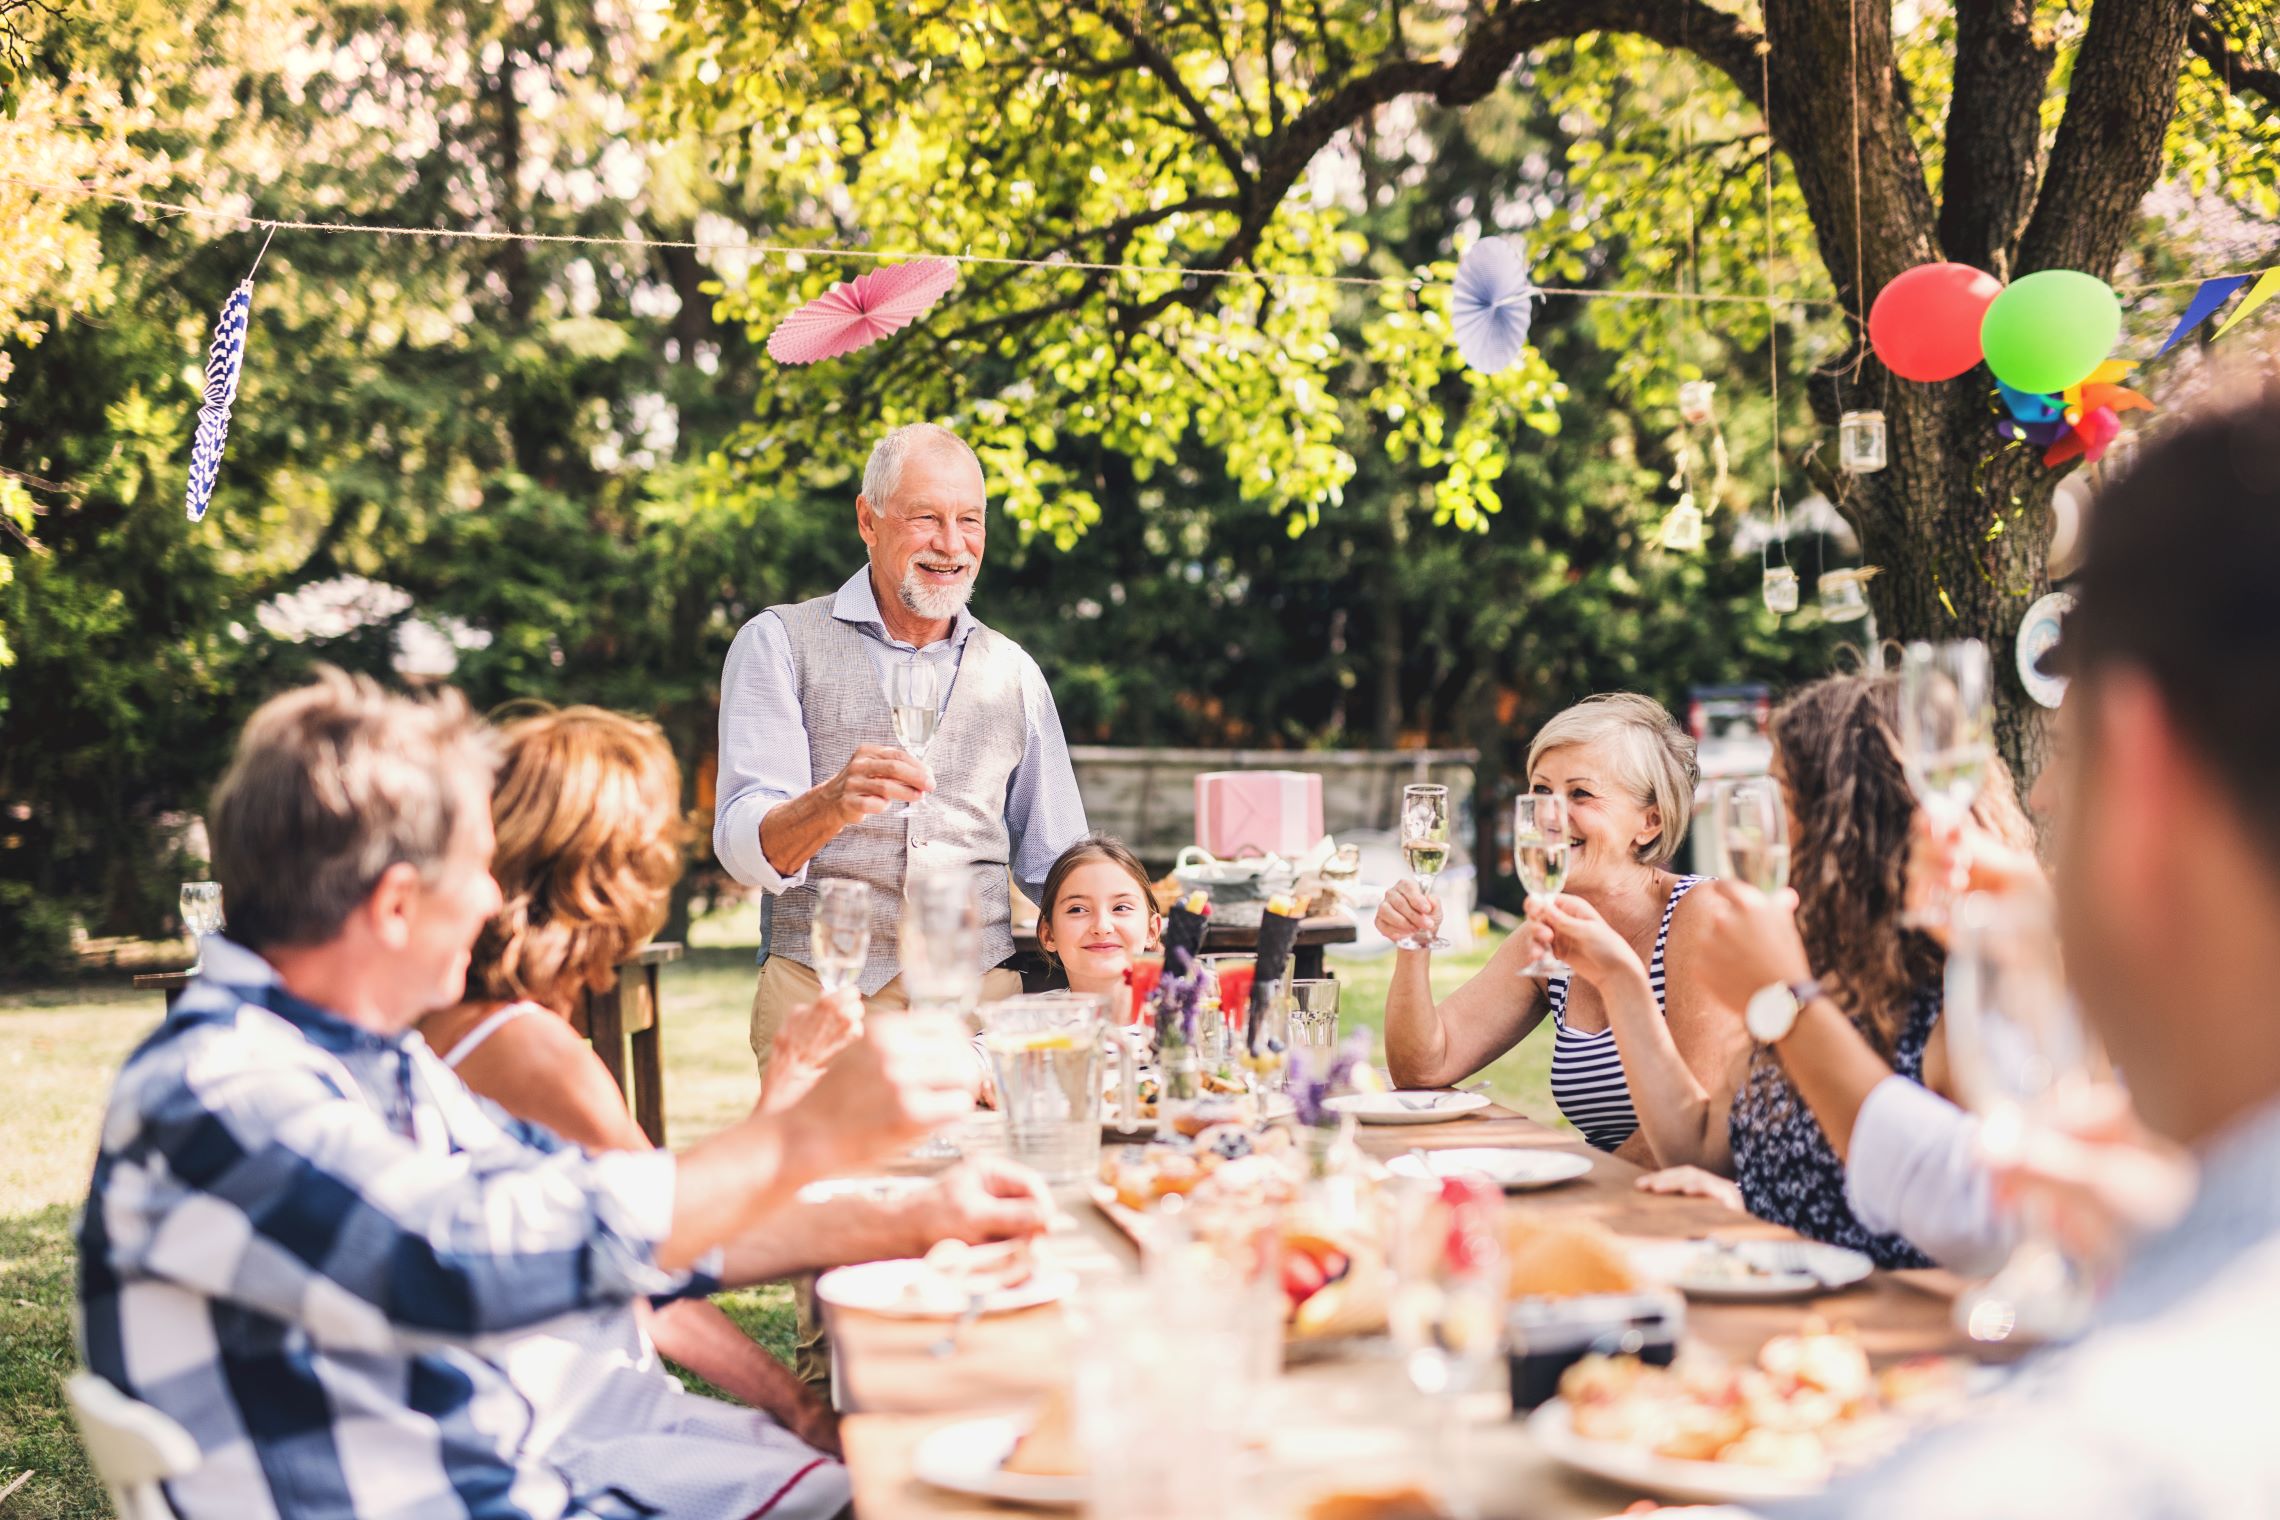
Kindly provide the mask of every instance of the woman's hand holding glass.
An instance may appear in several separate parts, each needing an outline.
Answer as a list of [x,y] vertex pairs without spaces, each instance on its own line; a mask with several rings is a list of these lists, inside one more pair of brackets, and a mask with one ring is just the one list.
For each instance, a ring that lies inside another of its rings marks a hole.
[[1794,919],[1798,900],[1793,888],[1767,895],[1738,882],[1721,880],[1703,884],[1688,899],[1704,917],[1702,941],[1691,963],[1691,972],[1716,1002],[1739,1011],[1756,992],[1770,985],[1795,983],[1811,977],[1810,964]]
[[1573,969],[1573,973],[1596,987],[1606,988],[1628,975],[1645,984],[1648,976],[1634,948],[1583,898],[1571,894],[1554,897],[1530,895],[1526,904],[1527,926],[1522,932],[1537,957],[1556,955]]
[[791,1011],[777,1035],[763,1092],[763,1107],[776,1112],[792,1103],[812,1087],[832,1058],[863,1035],[864,1004],[853,987],[841,987]]
[[1439,902],[1414,881],[1403,880],[1388,889],[1382,898],[1374,920],[1377,931],[1404,948],[1412,941],[1420,946],[1438,937],[1442,917]]

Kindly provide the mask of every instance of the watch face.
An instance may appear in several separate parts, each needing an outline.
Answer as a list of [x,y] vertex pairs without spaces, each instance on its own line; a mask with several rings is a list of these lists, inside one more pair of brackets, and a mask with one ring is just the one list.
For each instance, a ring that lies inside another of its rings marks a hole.
[[1798,1006],[1795,996],[1783,985],[1776,983],[1762,988],[1751,997],[1745,1008],[1745,1025],[1752,1038],[1762,1044],[1772,1044],[1786,1036],[1795,1021]]

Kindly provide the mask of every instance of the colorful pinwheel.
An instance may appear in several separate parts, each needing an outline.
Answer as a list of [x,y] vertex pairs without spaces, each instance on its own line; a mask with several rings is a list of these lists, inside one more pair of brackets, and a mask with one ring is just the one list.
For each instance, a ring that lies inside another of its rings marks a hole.
[[936,303],[957,280],[957,264],[950,259],[927,258],[885,267],[835,287],[785,318],[767,340],[769,356],[784,364],[808,364],[849,353],[902,329]]
[[1469,366],[1486,373],[1495,373],[1513,362],[1527,342],[1535,294],[1521,245],[1514,239],[1486,235],[1475,241],[1460,259],[1451,294],[1451,324],[1460,354]]
[[227,435],[231,411],[239,387],[249,320],[252,285],[250,276],[237,286],[225,303],[215,330],[206,366],[204,397],[195,434],[185,506],[188,518],[195,523],[205,515],[216,480]]

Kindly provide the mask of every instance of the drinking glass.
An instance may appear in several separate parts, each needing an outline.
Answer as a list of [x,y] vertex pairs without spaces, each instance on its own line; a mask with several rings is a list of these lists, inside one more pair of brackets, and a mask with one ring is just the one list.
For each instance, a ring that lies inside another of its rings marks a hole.
[[[1450,854],[1450,825],[1448,788],[1441,785],[1420,784],[1404,787],[1401,818],[1401,841],[1407,867],[1431,900],[1437,878],[1446,865]],[[1403,949],[1450,948],[1451,941],[1437,933],[1430,941],[1407,936],[1396,943]]]
[[1137,1127],[1137,1070],[1132,1044],[1114,1031],[1106,1017],[1104,1001],[1096,995],[1063,991],[1023,996],[985,1005],[980,1009],[984,1047],[989,1056],[1013,1156],[1052,1184],[1082,1184],[1098,1174],[1106,1061],[1117,1062],[1118,1090],[1129,1106],[1122,1120],[1127,1128]]
[[[1929,822],[1944,831],[1965,823],[1983,787],[1993,754],[1992,672],[1987,648],[1976,639],[1939,643],[1913,642],[1903,651],[1899,678],[1898,737],[1904,774]],[[1916,928],[1945,922],[1953,902],[1944,884],[1902,921]]]
[[[890,663],[886,671],[885,692],[895,737],[902,748],[923,765],[940,720],[941,698],[940,675],[934,663],[914,656],[909,660]],[[923,807],[923,797],[919,802],[894,805],[878,816],[908,816]]]
[[1337,1038],[1340,984],[1334,977],[1295,978],[1289,983],[1291,1007],[1289,1022],[1289,1035],[1293,1048],[1336,1046]]
[[1197,1056],[1207,1070],[1226,1064],[1233,1052],[1231,1035],[1243,1027],[1256,974],[1256,956],[1249,954],[1218,953],[1200,956],[1207,979],[1197,1022]]
[[[968,876],[958,872],[913,873],[906,882],[905,905],[897,940],[902,985],[911,1010],[967,1016],[978,1002],[983,981],[980,910]],[[910,1154],[923,1159],[951,1159],[960,1152],[949,1130],[944,1128],[916,1146]]]
[[[1568,875],[1571,849],[1566,798],[1550,793],[1528,793],[1518,797],[1515,808],[1514,847],[1516,869],[1531,901],[1547,901],[1557,897],[1564,888]],[[1524,976],[1549,978],[1568,975],[1569,967],[1546,951],[1518,972]]]
[[1259,1402],[1259,1389],[1242,1374],[1253,1338],[1244,1294],[1229,1292],[1190,1259],[1151,1259],[1140,1276],[1090,1283],[1066,1308],[1072,1331],[1073,1399],[1077,1439],[1091,1478],[1083,1512],[1093,1520],[1225,1520],[1237,1512],[1242,1485],[1239,1464],[1245,1417]]
[[1436,1449],[1434,1468],[1445,1477],[1444,1508],[1461,1520],[1476,1513],[1466,1476],[1465,1425],[1459,1401],[1479,1385],[1500,1354],[1506,1281],[1502,1237],[1503,1194],[1486,1179],[1460,1176],[1437,1180],[1404,1180],[1396,1186],[1391,1266],[1394,1282],[1389,1317],[1393,1341],[1415,1390],[1441,1406],[1431,1411]]
[[[1970,893],[1952,911],[1943,1014],[1948,1053],[1960,1095],[1982,1118],[1981,1148],[1990,1158],[2014,1154],[2031,1128],[2066,1106],[2071,1096],[2091,1080],[2090,1043],[2065,984],[2057,937],[2046,906]],[[2051,1222],[2030,1198],[2021,1215],[2021,1239],[1996,1277],[1957,1299],[1956,1323],[1977,1341],[2058,1340],[2075,1334],[2087,1320],[2091,1299],[2081,1270],[2057,1247]]]
[[830,993],[857,984],[868,958],[871,924],[871,891],[865,884],[837,878],[816,884],[817,899],[811,923],[811,956],[823,992]]
[[179,899],[181,915],[185,930],[193,939],[194,957],[193,973],[202,969],[204,937],[219,931],[223,924],[221,889],[218,883],[207,881],[182,883]]
[[1779,785],[1769,776],[1720,783],[1713,793],[1713,809],[1724,877],[1746,883],[1762,893],[1776,893],[1788,884],[1790,852],[1787,810]]

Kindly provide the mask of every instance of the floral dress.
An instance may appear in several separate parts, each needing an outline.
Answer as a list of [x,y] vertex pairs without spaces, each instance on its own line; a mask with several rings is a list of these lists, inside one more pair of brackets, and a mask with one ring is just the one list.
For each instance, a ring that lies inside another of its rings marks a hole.
[[[1860,1251],[1882,1268],[1919,1268],[1934,1263],[1902,1235],[1872,1233],[1856,1218],[1847,1200],[1845,1171],[1812,1111],[1772,1052],[1760,1049],[1730,1113],[1729,1132],[1735,1175],[1750,1213],[1816,1240]],[[1927,1041],[1941,1013],[1943,997],[1939,982],[1917,988],[1891,1058],[1893,1072],[1920,1083]]]

